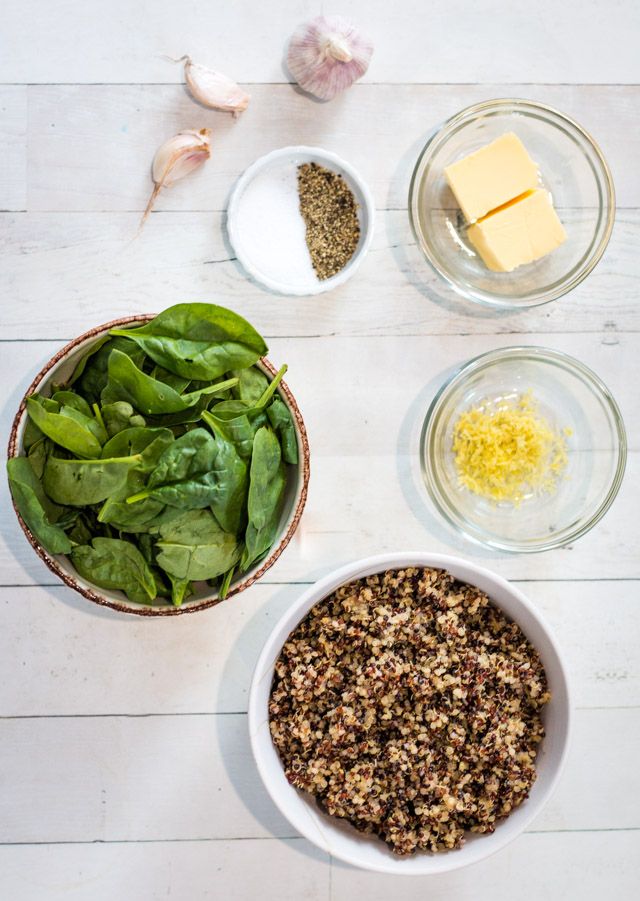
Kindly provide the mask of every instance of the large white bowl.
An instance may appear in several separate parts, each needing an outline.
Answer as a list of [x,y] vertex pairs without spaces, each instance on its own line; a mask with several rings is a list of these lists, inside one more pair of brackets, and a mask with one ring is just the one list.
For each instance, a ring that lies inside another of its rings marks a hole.
[[[480,861],[506,845],[521,833],[540,812],[556,785],[566,756],[570,727],[570,703],[566,674],[560,653],[548,627],[536,609],[518,589],[499,576],[470,562],[450,556],[420,552],[404,552],[370,557],[344,566],[312,585],[281,619],[269,637],[256,666],[249,699],[249,725],[252,748],[259,772],[273,801],[295,829],[324,851],[343,861],[368,870],[401,875],[421,875],[446,872]],[[500,822],[492,834],[470,834],[461,849],[434,854],[423,851],[410,857],[397,857],[378,837],[360,833],[347,823],[322,812],[311,796],[294,788],[288,783],[269,731],[268,705],[275,663],[288,636],[313,606],[346,582],[390,569],[404,568],[410,565],[441,568],[484,591],[501,610],[518,624],[539,654],[547,675],[551,696],[543,715],[546,733],[537,758],[537,777],[528,799],[506,819]]]

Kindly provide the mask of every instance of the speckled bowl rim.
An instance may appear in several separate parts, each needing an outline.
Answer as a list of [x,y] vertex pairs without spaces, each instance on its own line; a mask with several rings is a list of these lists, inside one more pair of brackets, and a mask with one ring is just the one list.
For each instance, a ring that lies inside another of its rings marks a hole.
[[[257,571],[244,580],[233,585],[224,601],[245,590],[259,580],[278,559],[291,540],[298,526],[307,500],[310,471],[310,451],[308,438],[302,415],[293,394],[284,381],[278,386],[294,418],[300,447],[296,493],[297,500],[289,520],[285,534]],[[54,556],[45,551],[35,538],[20,515],[12,497],[12,504],[21,527],[27,539],[39,557],[52,572],[68,586],[94,603],[120,612],[141,616],[170,616],[197,612],[215,606],[223,601],[218,597],[208,597],[200,601],[178,607],[168,604],[162,607],[150,607],[140,604],[139,609],[106,597],[98,591],[80,584],[73,575],[65,570]],[[26,411],[26,398],[36,391],[47,375],[75,349],[92,338],[97,338],[112,328],[119,328],[136,323],[140,324],[154,318],[156,314],[140,314],[116,319],[88,330],[65,345],[48,361],[35,377],[25,393],[12,423],[8,445],[8,458],[20,456],[18,433]],[[267,358],[263,357],[260,362],[273,377],[278,371]]]

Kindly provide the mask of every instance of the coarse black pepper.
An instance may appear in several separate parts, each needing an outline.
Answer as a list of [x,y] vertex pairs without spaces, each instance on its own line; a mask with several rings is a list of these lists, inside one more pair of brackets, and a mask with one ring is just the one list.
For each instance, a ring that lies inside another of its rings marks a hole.
[[306,241],[313,267],[319,279],[324,280],[334,276],[346,266],[356,250],[360,239],[360,228],[357,211],[358,207],[355,197],[342,176],[312,161],[298,166],[298,187],[300,210],[306,229]]

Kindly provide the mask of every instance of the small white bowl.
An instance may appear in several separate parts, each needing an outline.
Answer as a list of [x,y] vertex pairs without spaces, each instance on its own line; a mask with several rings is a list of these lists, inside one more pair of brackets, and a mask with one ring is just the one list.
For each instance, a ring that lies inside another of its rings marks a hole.
[[[399,875],[422,875],[446,872],[480,861],[506,845],[521,833],[539,813],[556,786],[567,752],[570,727],[570,701],[565,667],[555,641],[540,614],[520,591],[501,577],[473,563],[455,557],[421,552],[404,552],[371,557],[351,563],[333,572],[308,589],[278,623],[267,641],[256,666],[249,699],[249,728],[253,753],[264,784],[279,810],[300,833],[324,851],[341,860],[364,869]],[[410,566],[441,568],[485,592],[496,606],[517,623],[539,654],[546,672],[551,698],[543,714],[546,735],[537,757],[537,778],[526,801],[498,825],[492,834],[469,834],[460,850],[435,853],[420,852],[410,857],[397,857],[378,837],[361,833],[346,822],[322,812],[311,795],[297,790],[288,783],[269,731],[268,705],[275,663],[287,638],[312,607],[340,586],[350,581],[390,569],[404,568]]]
[[[292,146],[276,150],[260,158],[247,168],[236,184],[230,198],[227,214],[227,228],[229,239],[238,260],[252,278],[274,292],[297,296],[313,295],[331,290],[347,281],[356,271],[366,254],[372,240],[374,220],[374,203],[370,191],[354,168],[335,154],[320,148],[301,146]],[[319,280],[313,271],[304,238],[304,224],[297,208],[296,172],[298,165],[314,162],[341,175],[354,195],[357,203],[360,228],[359,244],[350,260],[340,272],[326,280]],[[262,191],[262,197],[268,200],[269,194],[267,182],[273,185],[286,183],[288,187],[283,190],[290,208],[291,219],[286,230],[292,229],[299,248],[300,257],[292,264],[290,277],[284,277],[270,254],[269,243],[280,226],[270,211],[261,205],[256,219],[256,209],[249,207],[249,192]]]

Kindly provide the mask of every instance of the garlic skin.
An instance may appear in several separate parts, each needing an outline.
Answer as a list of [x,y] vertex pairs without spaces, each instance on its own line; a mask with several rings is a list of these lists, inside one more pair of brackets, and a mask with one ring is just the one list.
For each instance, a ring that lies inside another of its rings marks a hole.
[[232,113],[236,117],[248,107],[250,96],[232,80],[223,74],[193,62],[187,54],[175,62],[185,62],[184,71],[186,84],[193,98],[206,107]]
[[206,161],[210,155],[210,138],[211,130],[207,128],[198,130],[190,129],[179,132],[160,146],[156,152],[152,166],[152,178],[154,182],[154,188],[142,218],[141,223],[141,228],[152,209],[159,192],[163,187],[168,186],[187,175]]
[[301,88],[319,99],[329,100],[350,86],[367,71],[373,51],[373,45],[370,40],[360,33],[350,21],[339,16],[320,16],[299,26],[290,39],[287,57],[289,70]]

